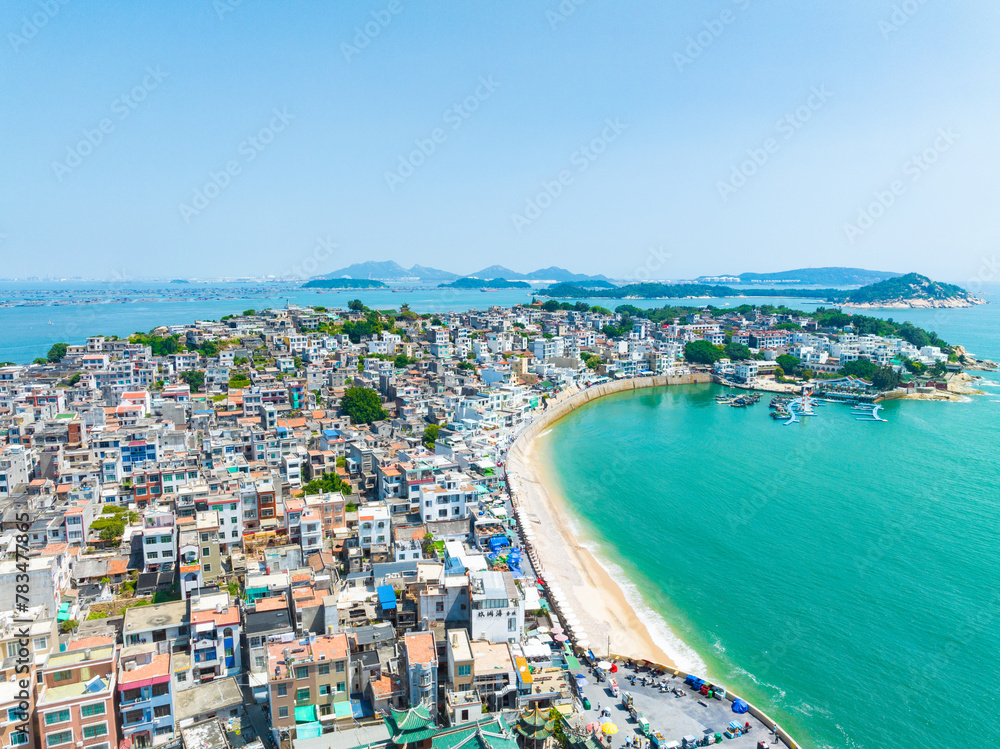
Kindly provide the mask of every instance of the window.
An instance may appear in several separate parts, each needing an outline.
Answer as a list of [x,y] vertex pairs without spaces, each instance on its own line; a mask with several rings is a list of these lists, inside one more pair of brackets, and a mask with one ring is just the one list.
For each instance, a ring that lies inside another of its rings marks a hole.
[[310,688],[299,688],[296,693],[296,701],[308,701],[310,698]]
[[329,684],[322,684],[319,689],[319,693],[321,696],[330,695],[331,693],[331,688]]
[[297,666],[295,669],[295,679],[304,679],[308,677],[308,666]]
[[172,543],[172,536],[160,536],[159,540],[161,544],[162,543]]
[[286,705],[278,708],[278,718],[287,718],[289,715],[289,709]]
[[48,734],[46,738],[46,747],[52,747],[58,745],[72,742],[73,738],[72,730],[62,731]]
[[176,678],[178,683],[182,683],[187,681],[187,676],[186,672],[182,672],[178,673]]
[[471,675],[471,665],[467,664],[468,665],[457,665],[457,676],[467,676]]
[[7,649],[7,658],[16,658],[18,653],[19,648],[19,644],[17,640],[7,642],[6,651]]
[[28,736],[27,732],[21,731],[16,731],[10,734],[10,740],[11,746],[20,746],[28,743]]
[[329,663],[323,663],[318,666],[318,675],[328,675],[330,672],[330,667]]
[[67,708],[62,710],[50,712],[45,715],[45,725],[51,725],[71,720],[70,719],[70,712]]
[[343,673],[345,669],[345,665],[344,661],[338,661],[335,665],[336,673]]
[[80,708],[80,713],[82,718],[92,717],[105,714],[106,709],[104,702],[94,703],[87,705],[82,705]]
[[155,706],[153,711],[154,717],[158,718],[168,716],[171,714],[171,708],[169,704],[164,705]]
[[152,687],[152,696],[155,697],[166,695],[169,691],[168,687],[166,683],[161,683],[159,684],[154,684]]
[[283,697],[287,696],[287,684],[279,684],[277,688],[277,693],[278,697]]
[[508,618],[508,632],[512,632],[516,631],[516,618]]
[[442,601],[437,601],[435,605],[435,610],[440,613],[444,611],[444,602]]
[[234,529],[231,532],[231,538],[235,539],[239,538],[239,534],[238,530]]
[[211,555],[211,549],[208,547],[203,547],[202,550],[202,555],[203,557],[207,557]]
[[142,689],[131,689],[129,690],[125,690],[122,695],[122,701],[126,702],[132,702],[141,699],[142,693]]
[[207,573],[211,572],[211,564],[203,564],[202,567],[202,571]]
[[337,682],[337,691],[340,692],[344,692],[345,690],[345,682]]
[[206,543],[209,539],[209,535],[207,532],[203,532],[202,534],[201,532],[201,541]]
[[148,559],[155,559],[159,556],[157,551],[151,551],[146,554]]
[[94,738],[106,735],[108,731],[107,723],[101,723],[92,725],[84,726],[83,733],[84,738]]

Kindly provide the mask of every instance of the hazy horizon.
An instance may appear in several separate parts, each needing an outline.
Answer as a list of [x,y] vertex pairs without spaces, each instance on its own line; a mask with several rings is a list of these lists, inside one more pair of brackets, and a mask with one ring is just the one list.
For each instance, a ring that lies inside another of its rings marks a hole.
[[3,276],[208,278],[282,275],[312,258],[317,276],[365,260],[418,264],[466,274],[496,263],[523,273],[552,265],[613,278],[671,278],[837,266],[920,274],[955,283],[994,279],[998,230],[989,175],[1000,165],[1000,148],[990,123],[997,121],[1000,7],[981,0],[956,6],[914,0],[801,7],[732,0],[681,8],[586,1],[421,7],[397,0],[330,7],[313,1],[283,8],[240,0],[188,0],[167,6],[145,1],[97,8],[69,0],[15,1],[0,9],[6,101],[0,120],[6,178],[0,190],[0,253]]

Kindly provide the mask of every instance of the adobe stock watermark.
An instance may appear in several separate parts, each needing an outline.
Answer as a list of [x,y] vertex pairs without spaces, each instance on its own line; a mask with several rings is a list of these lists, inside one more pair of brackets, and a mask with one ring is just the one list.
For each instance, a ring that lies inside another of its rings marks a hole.
[[923,6],[928,0],[904,0],[904,2],[892,5],[892,12],[888,19],[880,19],[877,26],[884,40],[888,41],[891,34],[899,32],[902,28]]
[[[865,206],[858,209],[855,223],[843,223],[845,235],[851,245],[855,244],[896,203],[897,198],[905,194],[908,185],[901,178],[893,181],[884,189],[873,191],[873,200]],[[939,159],[943,154],[948,152],[959,138],[952,128],[941,128],[931,144],[920,153],[912,156],[902,166],[902,174],[909,179],[910,184],[918,182]]]
[[226,16],[233,12],[242,5],[244,0],[214,0],[213,7],[220,21],[224,21]]
[[340,49],[347,63],[351,62],[353,58],[370,45],[374,39],[380,35],[383,30],[391,24],[393,17],[401,13],[403,8],[400,0],[391,0],[383,9],[370,12],[371,20],[366,21],[363,26],[355,26],[355,34],[351,43],[344,42],[340,43]]
[[672,253],[666,251],[662,245],[658,247],[652,246],[648,248],[645,260],[635,267],[631,273],[623,276],[621,279],[633,283],[646,282],[657,276],[653,276],[663,269],[672,258]]
[[242,162],[237,159],[228,160],[221,170],[208,172],[209,179],[201,186],[193,190],[190,203],[180,202],[178,208],[181,216],[188,225],[191,220],[202,213],[231,183],[233,178],[241,173],[243,166],[252,163],[274,140],[276,134],[282,132],[295,117],[284,108],[274,108],[268,124],[256,133],[241,141],[237,148],[237,153],[243,157]]
[[398,156],[397,169],[384,171],[384,180],[392,193],[410,177],[447,141],[450,132],[456,131],[478,110],[480,105],[491,97],[500,84],[494,80],[492,75],[478,77],[478,84],[472,93],[467,96],[460,102],[453,103],[442,115],[443,124],[449,127],[434,127],[426,138],[417,138],[414,142],[415,148],[407,154]]
[[339,243],[334,242],[330,234],[325,237],[318,237],[309,255],[282,274],[281,278],[293,278],[304,281],[314,276],[320,269],[323,263],[330,259],[340,247]]
[[22,48],[31,42],[48,23],[59,14],[61,7],[67,5],[71,0],[41,0],[37,4],[39,9],[28,16],[23,16],[19,33],[9,32],[8,39],[15,53]]
[[126,120],[139,105],[147,98],[150,93],[158,88],[168,76],[158,65],[154,68],[146,67],[146,74],[139,83],[127,92],[115,98],[110,105],[111,112],[117,118],[106,117],[101,119],[94,128],[82,130],[82,139],[72,146],[67,147],[66,155],[64,161],[53,161],[51,165],[57,180],[61,183],[91,155],[104,142],[106,137],[115,131],[118,122]]
[[[719,39],[728,27],[736,21],[739,16],[730,9],[726,7],[715,17],[703,22],[702,29],[686,39],[687,44],[682,51],[674,51],[673,60],[679,72],[683,72],[688,67]],[[732,4],[741,12],[746,11],[751,4],[751,0],[732,0]]]
[[729,179],[717,181],[716,188],[724,203],[741,188],[780,150],[782,142],[790,140],[811,119],[812,115],[820,110],[833,95],[824,85],[811,87],[811,92],[803,104],[779,118],[774,125],[777,135],[782,137],[768,136],[758,147],[746,149],[747,159],[732,167]]
[[555,30],[571,16],[575,13],[578,7],[584,4],[587,0],[562,0],[554,11],[551,9],[546,11],[546,18],[549,23],[551,29]]
[[576,176],[586,171],[628,127],[617,118],[605,119],[605,126],[599,135],[573,152],[569,157],[570,165],[576,169],[563,169],[558,172],[553,180],[545,181],[540,185],[540,191],[532,197],[526,198],[523,213],[512,213],[510,217],[514,227],[519,234],[538,219],[565,191],[575,180]]

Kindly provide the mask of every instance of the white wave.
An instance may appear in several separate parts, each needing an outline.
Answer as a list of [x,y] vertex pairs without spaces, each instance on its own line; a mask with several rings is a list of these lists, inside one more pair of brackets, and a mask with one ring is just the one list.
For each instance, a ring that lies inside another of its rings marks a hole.
[[[637,585],[629,578],[621,567],[607,559],[598,545],[588,540],[576,528],[572,528],[574,534],[579,539],[582,546],[589,551],[597,562],[620,587],[627,602],[646,627],[653,642],[667,654],[678,668],[689,673],[707,675],[707,666],[695,650],[682,641],[671,629],[663,617],[647,604]],[[576,525],[575,517],[571,522],[571,526]]]
[[786,696],[786,691],[779,686],[760,679],[754,674],[738,666],[734,666],[734,672],[753,682],[756,686],[763,688],[768,689],[774,692],[783,700]]
[[536,436],[535,439],[538,439],[547,435],[552,431],[552,427],[543,431]]

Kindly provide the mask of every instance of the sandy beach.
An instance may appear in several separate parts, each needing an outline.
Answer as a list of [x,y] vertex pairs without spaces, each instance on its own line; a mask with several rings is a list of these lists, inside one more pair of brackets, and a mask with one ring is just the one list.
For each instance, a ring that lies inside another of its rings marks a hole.
[[649,660],[673,667],[674,661],[653,639],[647,627],[629,604],[621,587],[574,535],[566,519],[565,499],[558,494],[539,457],[533,438],[520,439],[508,456],[507,470],[510,483],[520,505],[524,520],[532,525],[543,578],[561,589],[574,613],[580,621],[595,655],[607,655],[610,637],[610,652],[635,658]]

